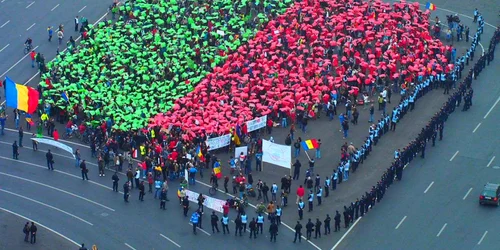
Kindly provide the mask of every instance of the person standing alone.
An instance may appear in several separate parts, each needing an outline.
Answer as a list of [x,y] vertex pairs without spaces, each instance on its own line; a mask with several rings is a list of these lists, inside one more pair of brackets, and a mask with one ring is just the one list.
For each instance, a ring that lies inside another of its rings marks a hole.
[[52,152],[51,154],[50,148],[46,154],[47,166],[49,170],[54,170],[53,166],[54,162]]
[[78,32],[79,28],[79,18],[77,15],[74,20],[74,24],[75,26],[74,31],[77,32]]
[[86,162],[87,161],[83,160],[82,161],[80,164],[81,172],[82,176],[82,180],[89,180],[88,177],[88,168],[86,166]]

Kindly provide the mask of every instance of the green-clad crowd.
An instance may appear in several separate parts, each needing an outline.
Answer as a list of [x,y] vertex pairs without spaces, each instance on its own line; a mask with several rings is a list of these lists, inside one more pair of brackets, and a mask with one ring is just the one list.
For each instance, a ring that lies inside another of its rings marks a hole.
[[[44,88],[44,104],[55,106],[72,114],[78,104],[85,114],[88,123],[98,124],[109,118],[113,119],[115,128],[122,130],[138,129],[146,126],[149,118],[159,113],[168,111],[173,105],[174,100],[184,96],[191,91],[212,68],[223,63],[229,53],[233,52],[244,42],[252,38],[256,32],[271,19],[282,13],[292,4],[292,0],[276,1],[217,0],[205,1],[183,0],[130,0],[115,8],[118,19],[115,23],[111,20],[99,23],[85,31],[80,45],[75,48],[71,47],[47,65],[49,71],[43,75],[41,84]],[[48,77],[52,86],[45,84]],[[63,92],[68,98],[60,98]]]

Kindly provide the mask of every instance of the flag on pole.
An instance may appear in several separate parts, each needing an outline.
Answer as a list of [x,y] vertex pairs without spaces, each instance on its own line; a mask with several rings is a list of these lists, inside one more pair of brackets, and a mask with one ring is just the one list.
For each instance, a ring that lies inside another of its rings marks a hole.
[[435,4],[428,2],[426,4],[426,9],[434,11],[436,10],[436,8]]
[[220,165],[219,166],[214,168],[213,170],[214,174],[218,180],[219,179],[223,176],[222,175],[221,169]]
[[30,114],[26,114],[26,118],[25,118],[27,122],[28,123],[32,126],[35,124],[33,120],[31,115]]
[[306,150],[315,149],[319,148],[319,144],[316,139],[309,139],[311,140],[306,140],[301,142],[301,144],[305,151]]
[[235,145],[238,146],[241,144],[240,138],[237,133],[236,130],[233,130],[233,140]]
[[196,155],[199,159],[201,162],[205,162],[205,159],[203,154],[201,150],[201,146],[200,148],[199,144],[196,150]]
[[33,88],[25,86],[21,84],[17,84],[10,79],[11,78],[6,77],[6,105],[9,107],[21,110],[31,114],[35,112],[38,106],[39,98],[39,92]]
[[69,103],[69,99],[65,91],[64,90],[61,94],[62,99],[63,99],[67,102]]

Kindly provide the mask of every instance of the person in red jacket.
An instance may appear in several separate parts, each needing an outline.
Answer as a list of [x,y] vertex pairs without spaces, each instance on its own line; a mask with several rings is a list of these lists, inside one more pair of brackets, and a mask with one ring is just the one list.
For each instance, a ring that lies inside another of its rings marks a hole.
[[300,201],[303,197],[305,193],[305,191],[303,187],[302,186],[301,184],[297,189],[296,193],[297,195],[296,205],[297,203],[298,205],[299,199]]
[[57,141],[59,140],[59,134],[57,129],[54,129],[53,136],[54,140]]
[[36,54],[35,50],[32,50],[30,53],[31,63],[32,61],[31,65],[33,69],[35,66]]

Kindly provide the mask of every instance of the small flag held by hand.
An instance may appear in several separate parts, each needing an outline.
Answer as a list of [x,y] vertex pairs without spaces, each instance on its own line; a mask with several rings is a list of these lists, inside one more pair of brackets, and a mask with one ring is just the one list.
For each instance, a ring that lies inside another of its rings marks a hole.
[[435,4],[428,2],[426,4],[426,9],[434,11],[436,10],[436,8]]

